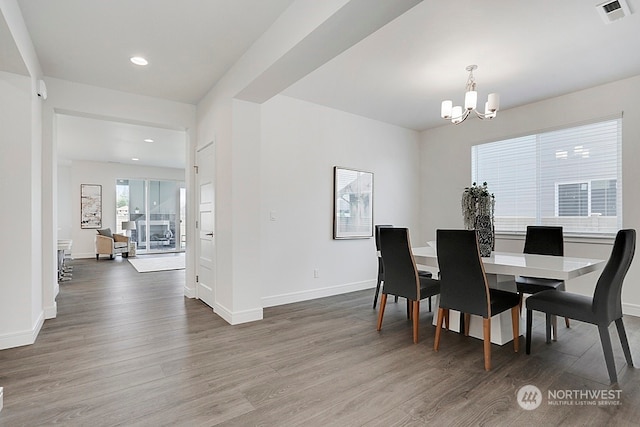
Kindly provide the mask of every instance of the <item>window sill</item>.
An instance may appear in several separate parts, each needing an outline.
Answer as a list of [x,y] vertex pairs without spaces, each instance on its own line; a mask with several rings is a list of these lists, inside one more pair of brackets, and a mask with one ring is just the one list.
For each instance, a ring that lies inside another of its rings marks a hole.
[[[572,243],[606,245],[612,245],[615,239],[615,235],[590,235],[572,234],[566,233],[564,237],[565,242]],[[504,233],[496,232],[496,238],[504,240],[516,240],[525,241],[525,233]]]

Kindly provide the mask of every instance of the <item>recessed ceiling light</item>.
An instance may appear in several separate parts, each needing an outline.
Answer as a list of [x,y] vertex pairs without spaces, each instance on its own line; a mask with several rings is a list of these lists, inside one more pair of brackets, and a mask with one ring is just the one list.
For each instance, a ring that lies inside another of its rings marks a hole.
[[145,141],[143,142],[152,143],[155,141],[152,139],[148,138],[143,140]]
[[138,65],[144,66],[148,64],[148,62],[145,58],[136,56],[130,58],[130,61],[135,64]]
[[134,161],[139,161],[139,158],[135,158],[135,157],[130,160]]

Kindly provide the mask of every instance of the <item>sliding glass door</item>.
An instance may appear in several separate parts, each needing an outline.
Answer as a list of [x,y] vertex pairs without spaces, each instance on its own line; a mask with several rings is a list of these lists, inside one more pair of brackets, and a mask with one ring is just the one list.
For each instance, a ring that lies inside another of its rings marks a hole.
[[155,180],[118,179],[116,186],[118,206],[117,211],[117,228],[120,233],[123,229],[123,222],[133,222],[136,226],[129,226],[131,240],[137,244],[137,253],[144,253],[183,251],[186,245],[186,230],[184,220],[184,213],[186,202],[186,195],[184,183],[176,181]]

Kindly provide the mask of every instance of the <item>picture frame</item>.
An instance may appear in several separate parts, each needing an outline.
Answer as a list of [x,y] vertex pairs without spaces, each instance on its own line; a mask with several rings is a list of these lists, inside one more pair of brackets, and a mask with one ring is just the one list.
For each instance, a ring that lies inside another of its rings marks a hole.
[[373,173],[365,171],[336,166],[334,170],[333,213],[333,239],[356,239],[373,237]]
[[81,199],[80,203],[81,209],[81,229],[98,229],[102,228],[102,186],[94,184],[81,184]]

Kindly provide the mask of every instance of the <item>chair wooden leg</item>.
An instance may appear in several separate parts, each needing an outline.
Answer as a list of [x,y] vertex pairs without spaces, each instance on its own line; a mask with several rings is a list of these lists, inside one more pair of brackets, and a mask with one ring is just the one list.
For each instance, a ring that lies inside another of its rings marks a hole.
[[407,300],[407,317],[410,321],[413,317],[412,304],[412,301],[408,299]]
[[557,335],[558,331],[557,324],[557,317],[556,315],[552,315],[551,318],[552,338],[553,341],[557,341]]
[[565,324],[566,328],[570,328],[570,319],[567,317],[565,317]]
[[523,293],[519,293],[520,300],[519,301],[519,309],[520,313],[522,312],[523,302]]
[[434,351],[439,351],[439,347],[442,325],[445,313],[445,309],[439,307],[438,311],[437,322],[435,334],[434,345]]
[[526,317],[526,354],[530,354],[531,346],[532,321],[532,310],[527,310]]
[[551,341],[551,326],[552,322],[551,315],[547,313],[545,313],[546,317],[545,325],[546,329],[546,342],[548,345]]
[[445,309],[444,315],[444,319],[445,329],[449,330],[449,309]]
[[628,341],[623,322],[623,318],[620,318],[615,320],[616,325],[624,354],[628,366],[633,368],[633,363]]
[[617,375],[613,353],[612,346],[608,329],[608,325],[598,325],[598,328],[607,368],[610,380],[612,384],[617,383]]
[[520,318],[520,307],[516,306],[511,309],[512,319],[513,335],[514,351],[517,352],[519,351],[519,338],[520,334],[519,330],[520,328],[519,324]]
[[383,293],[381,298],[377,326],[377,331],[381,330],[384,312],[387,300],[387,294]]
[[419,306],[420,302],[418,301],[412,301],[412,309],[413,331],[413,341],[416,345],[417,344],[419,340]]
[[483,318],[483,327],[484,349],[484,367],[486,371],[491,370],[491,318]]
[[468,313],[464,313],[464,334],[465,336],[469,336],[470,322],[470,314]]
[[428,299],[428,311],[431,312],[432,310],[432,300],[430,296]]

